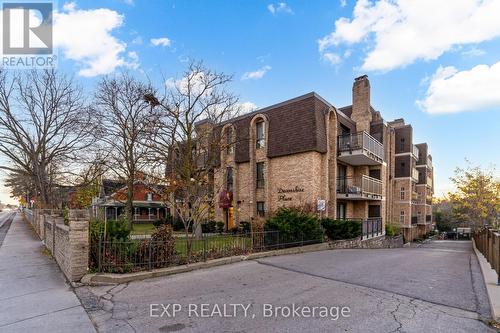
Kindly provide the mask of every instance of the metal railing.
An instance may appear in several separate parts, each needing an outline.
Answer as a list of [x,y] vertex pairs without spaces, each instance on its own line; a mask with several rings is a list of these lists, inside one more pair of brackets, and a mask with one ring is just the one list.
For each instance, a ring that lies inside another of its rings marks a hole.
[[477,248],[490,264],[492,268],[496,271],[497,275],[497,285],[500,285],[500,233],[496,230],[485,228],[481,228],[483,229],[478,230],[473,233],[473,237],[476,248]]
[[366,175],[355,177],[341,177],[337,178],[337,193],[345,194],[364,195],[371,195],[382,196],[382,181],[375,178],[370,177]]
[[412,167],[412,171],[411,176],[414,180],[418,182],[419,178],[419,174],[418,170],[414,167]]
[[418,159],[419,154],[419,150],[417,146],[416,145],[412,145],[412,153],[415,158]]
[[318,234],[317,237],[305,237],[301,235],[284,235],[275,230],[238,234],[203,235],[200,239],[193,239],[189,242],[183,237],[175,237],[168,242],[151,239],[115,240],[104,240],[100,238],[91,242],[90,251],[90,265],[92,270],[99,272],[115,272],[120,273],[154,269],[219,258],[272,250],[308,245],[323,242],[323,233]]
[[380,217],[378,218],[372,218],[364,219],[362,222],[362,237],[365,238],[370,238],[378,236],[383,234],[382,225],[382,218]]
[[370,135],[364,131],[352,134],[342,135],[338,136],[338,142],[337,146],[338,150],[338,153],[349,151],[350,152],[357,150],[363,150],[381,160],[385,159],[384,158],[384,148],[382,144]]

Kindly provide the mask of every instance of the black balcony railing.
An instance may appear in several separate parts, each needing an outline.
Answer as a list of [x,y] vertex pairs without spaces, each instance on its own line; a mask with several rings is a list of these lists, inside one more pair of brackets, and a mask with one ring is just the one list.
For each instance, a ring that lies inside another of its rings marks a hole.
[[418,216],[412,216],[411,219],[411,223],[412,225],[417,224],[418,220]]
[[383,161],[384,157],[384,148],[382,144],[370,135],[364,131],[352,134],[342,135],[338,136],[338,144],[337,146],[339,154],[343,152],[351,152],[358,150],[362,150],[369,155],[371,155],[377,159]]
[[343,194],[364,196],[382,196],[382,182],[375,178],[370,177],[366,175],[355,177],[341,177],[337,178],[337,193]]
[[362,234],[363,238],[368,238],[375,237],[381,235],[382,235],[382,219],[381,217],[378,217],[374,218],[368,218],[363,220],[362,230]]

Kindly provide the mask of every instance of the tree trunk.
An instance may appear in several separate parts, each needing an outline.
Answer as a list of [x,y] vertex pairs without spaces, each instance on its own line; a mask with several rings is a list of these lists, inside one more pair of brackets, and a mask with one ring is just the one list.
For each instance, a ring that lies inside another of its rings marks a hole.
[[127,180],[127,194],[126,207],[126,211],[127,221],[129,229],[133,228],[132,227],[132,224],[134,212],[133,213],[134,207],[133,208],[134,187],[134,179],[132,178]]

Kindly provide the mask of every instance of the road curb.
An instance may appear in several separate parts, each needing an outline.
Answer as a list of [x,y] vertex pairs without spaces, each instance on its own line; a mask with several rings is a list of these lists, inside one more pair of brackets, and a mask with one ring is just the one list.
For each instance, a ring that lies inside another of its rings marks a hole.
[[490,304],[491,314],[492,318],[496,321],[500,321],[500,286],[496,284],[498,280],[496,272],[492,269],[490,264],[488,263],[486,259],[479,251],[476,247],[474,239],[472,241],[474,251],[478,260],[486,288],[487,293]]
[[87,274],[81,279],[80,283],[84,285],[111,285],[124,283],[159,277],[188,272],[200,269],[210,268],[222,265],[257,259],[274,256],[294,254],[330,250],[331,248],[329,243],[321,243],[319,244],[307,245],[300,247],[289,248],[263,252],[253,253],[248,255],[228,257],[210,260],[205,262],[200,262],[172,267],[153,269],[155,270],[121,274],[111,273],[97,273]]

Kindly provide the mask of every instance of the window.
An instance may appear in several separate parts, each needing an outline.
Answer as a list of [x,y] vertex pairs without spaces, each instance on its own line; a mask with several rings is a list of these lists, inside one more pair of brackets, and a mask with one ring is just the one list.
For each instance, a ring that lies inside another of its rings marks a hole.
[[153,194],[150,192],[148,193],[147,194],[147,198],[146,196],[147,201],[152,201]]
[[403,224],[405,223],[405,213],[406,212],[402,211],[400,213],[400,223]]
[[264,163],[262,162],[260,162],[256,164],[256,188],[264,188],[265,183],[264,176]]
[[337,219],[345,219],[346,208],[346,204],[344,203],[338,203],[337,206]]
[[401,138],[400,143],[400,151],[404,151],[405,149],[405,139],[403,138]]
[[401,187],[400,192],[400,199],[403,200],[404,200],[405,196],[405,188],[403,187]]
[[256,204],[256,208],[257,216],[262,217],[266,216],[265,215],[265,203],[261,201],[258,201]]
[[226,189],[228,192],[232,192],[233,190],[233,169],[232,167],[228,167],[226,170]]
[[264,148],[265,146],[265,136],[264,121],[261,120],[256,123],[256,147],[257,149]]
[[226,152],[228,155],[233,153],[234,152],[233,139],[233,129],[230,127],[229,126],[226,130]]

